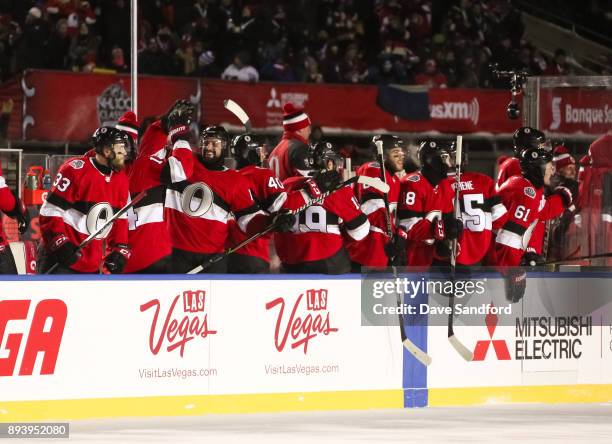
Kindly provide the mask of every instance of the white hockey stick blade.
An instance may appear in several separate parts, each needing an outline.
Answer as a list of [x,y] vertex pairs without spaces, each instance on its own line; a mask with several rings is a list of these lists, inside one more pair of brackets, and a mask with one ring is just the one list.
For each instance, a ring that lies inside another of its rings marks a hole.
[[462,152],[462,136],[458,135],[456,139],[456,154],[455,165],[458,166],[461,164]]
[[14,259],[17,270],[17,275],[23,275],[27,274],[26,271],[26,251],[24,242],[18,241],[20,242],[10,242],[9,247]]
[[469,362],[473,360],[473,354],[468,348],[463,345],[455,335],[453,335],[448,337],[448,339],[451,344],[456,350],[463,358],[465,360]]
[[249,132],[251,128],[251,125],[249,117],[242,107],[234,101],[230,99],[226,99],[224,102],[224,106],[227,110],[231,112],[238,118]]
[[388,184],[385,183],[378,178],[375,178],[367,176],[359,176],[357,180],[358,183],[372,187],[383,193],[388,193],[390,188]]
[[425,366],[429,366],[432,362],[432,358],[426,353],[417,346],[408,338],[403,341],[403,346],[420,362]]

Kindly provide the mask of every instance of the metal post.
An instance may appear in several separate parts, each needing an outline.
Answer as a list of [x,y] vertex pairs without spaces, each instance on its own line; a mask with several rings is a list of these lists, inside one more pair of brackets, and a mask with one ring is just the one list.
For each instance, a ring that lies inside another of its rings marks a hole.
[[137,56],[138,46],[138,35],[137,20],[138,16],[137,11],[137,0],[131,0],[131,66],[131,100],[132,110],[138,117],[138,78],[137,76],[138,72]]

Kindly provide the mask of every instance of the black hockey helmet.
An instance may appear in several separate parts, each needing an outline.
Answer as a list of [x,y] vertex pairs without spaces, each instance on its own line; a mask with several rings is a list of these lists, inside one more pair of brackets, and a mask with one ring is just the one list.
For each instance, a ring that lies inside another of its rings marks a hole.
[[514,132],[513,137],[513,145],[515,157],[520,158],[520,151],[527,148],[535,148],[543,146],[547,144],[546,136],[543,132],[531,127],[521,127]]
[[262,166],[261,153],[264,146],[264,139],[249,133],[235,136],[230,145],[230,152],[236,161],[239,168],[249,165]]
[[517,155],[523,175],[526,178],[537,188],[543,187],[546,165],[550,162],[552,162],[553,154],[550,144],[544,141],[544,143],[527,145],[520,147],[517,151]]
[[379,154],[377,150],[376,142],[382,141],[383,145],[383,150],[385,151],[390,150],[396,148],[404,149],[405,147],[404,141],[400,138],[396,136],[388,134],[380,134],[374,136],[372,140],[371,147],[375,155]]
[[92,145],[96,153],[102,153],[105,147],[111,147],[115,144],[119,144],[123,143],[125,146],[125,151],[128,152],[130,145],[130,136],[125,131],[109,126],[104,126],[97,129],[92,136]]
[[333,169],[337,169],[338,167],[343,166],[343,158],[338,152],[336,148],[332,143],[325,141],[321,141],[316,143],[311,147],[313,154],[314,162],[317,168],[324,169],[328,169],[328,164],[330,161],[333,162]]
[[230,140],[229,134],[224,127],[220,126],[209,126],[202,130],[200,136],[199,143],[200,151],[205,145],[207,140],[212,139],[219,139],[222,144],[222,153],[225,153],[228,148]]
[[432,185],[436,185],[447,176],[451,166],[450,157],[454,142],[444,141],[436,141],[430,140],[421,142],[418,151],[418,158],[421,165],[420,169],[423,175],[429,180]]

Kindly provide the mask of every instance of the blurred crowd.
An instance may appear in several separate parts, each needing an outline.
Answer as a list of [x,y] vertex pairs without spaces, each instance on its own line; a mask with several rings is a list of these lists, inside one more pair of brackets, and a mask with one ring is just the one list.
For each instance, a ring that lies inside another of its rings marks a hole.
[[[436,87],[495,87],[489,68],[489,63],[498,63],[501,68],[521,68],[532,74],[564,75],[573,73],[562,48],[549,59],[523,38],[523,27],[518,10],[507,0],[462,0],[443,2],[424,0],[150,0],[139,2],[138,56],[139,70],[142,74],[210,77],[248,81],[268,80],[280,82],[421,84]],[[3,80],[26,67],[92,72],[98,70],[128,71],[130,59],[130,0],[0,0],[0,69]]]

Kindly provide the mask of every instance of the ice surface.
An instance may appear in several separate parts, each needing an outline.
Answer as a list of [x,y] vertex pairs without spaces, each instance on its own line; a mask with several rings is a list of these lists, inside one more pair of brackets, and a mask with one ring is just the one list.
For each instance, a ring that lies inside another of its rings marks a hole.
[[480,442],[536,442],[540,443],[557,442],[612,442],[612,404],[550,405],[498,405],[494,406],[329,412],[308,412],[236,415],[214,415],[193,417],[76,421],[71,422],[71,444],[79,442],[88,443],[209,443],[218,444],[242,442],[256,444],[381,443],[420,442],[424,443],[459,442],[471,443]]

